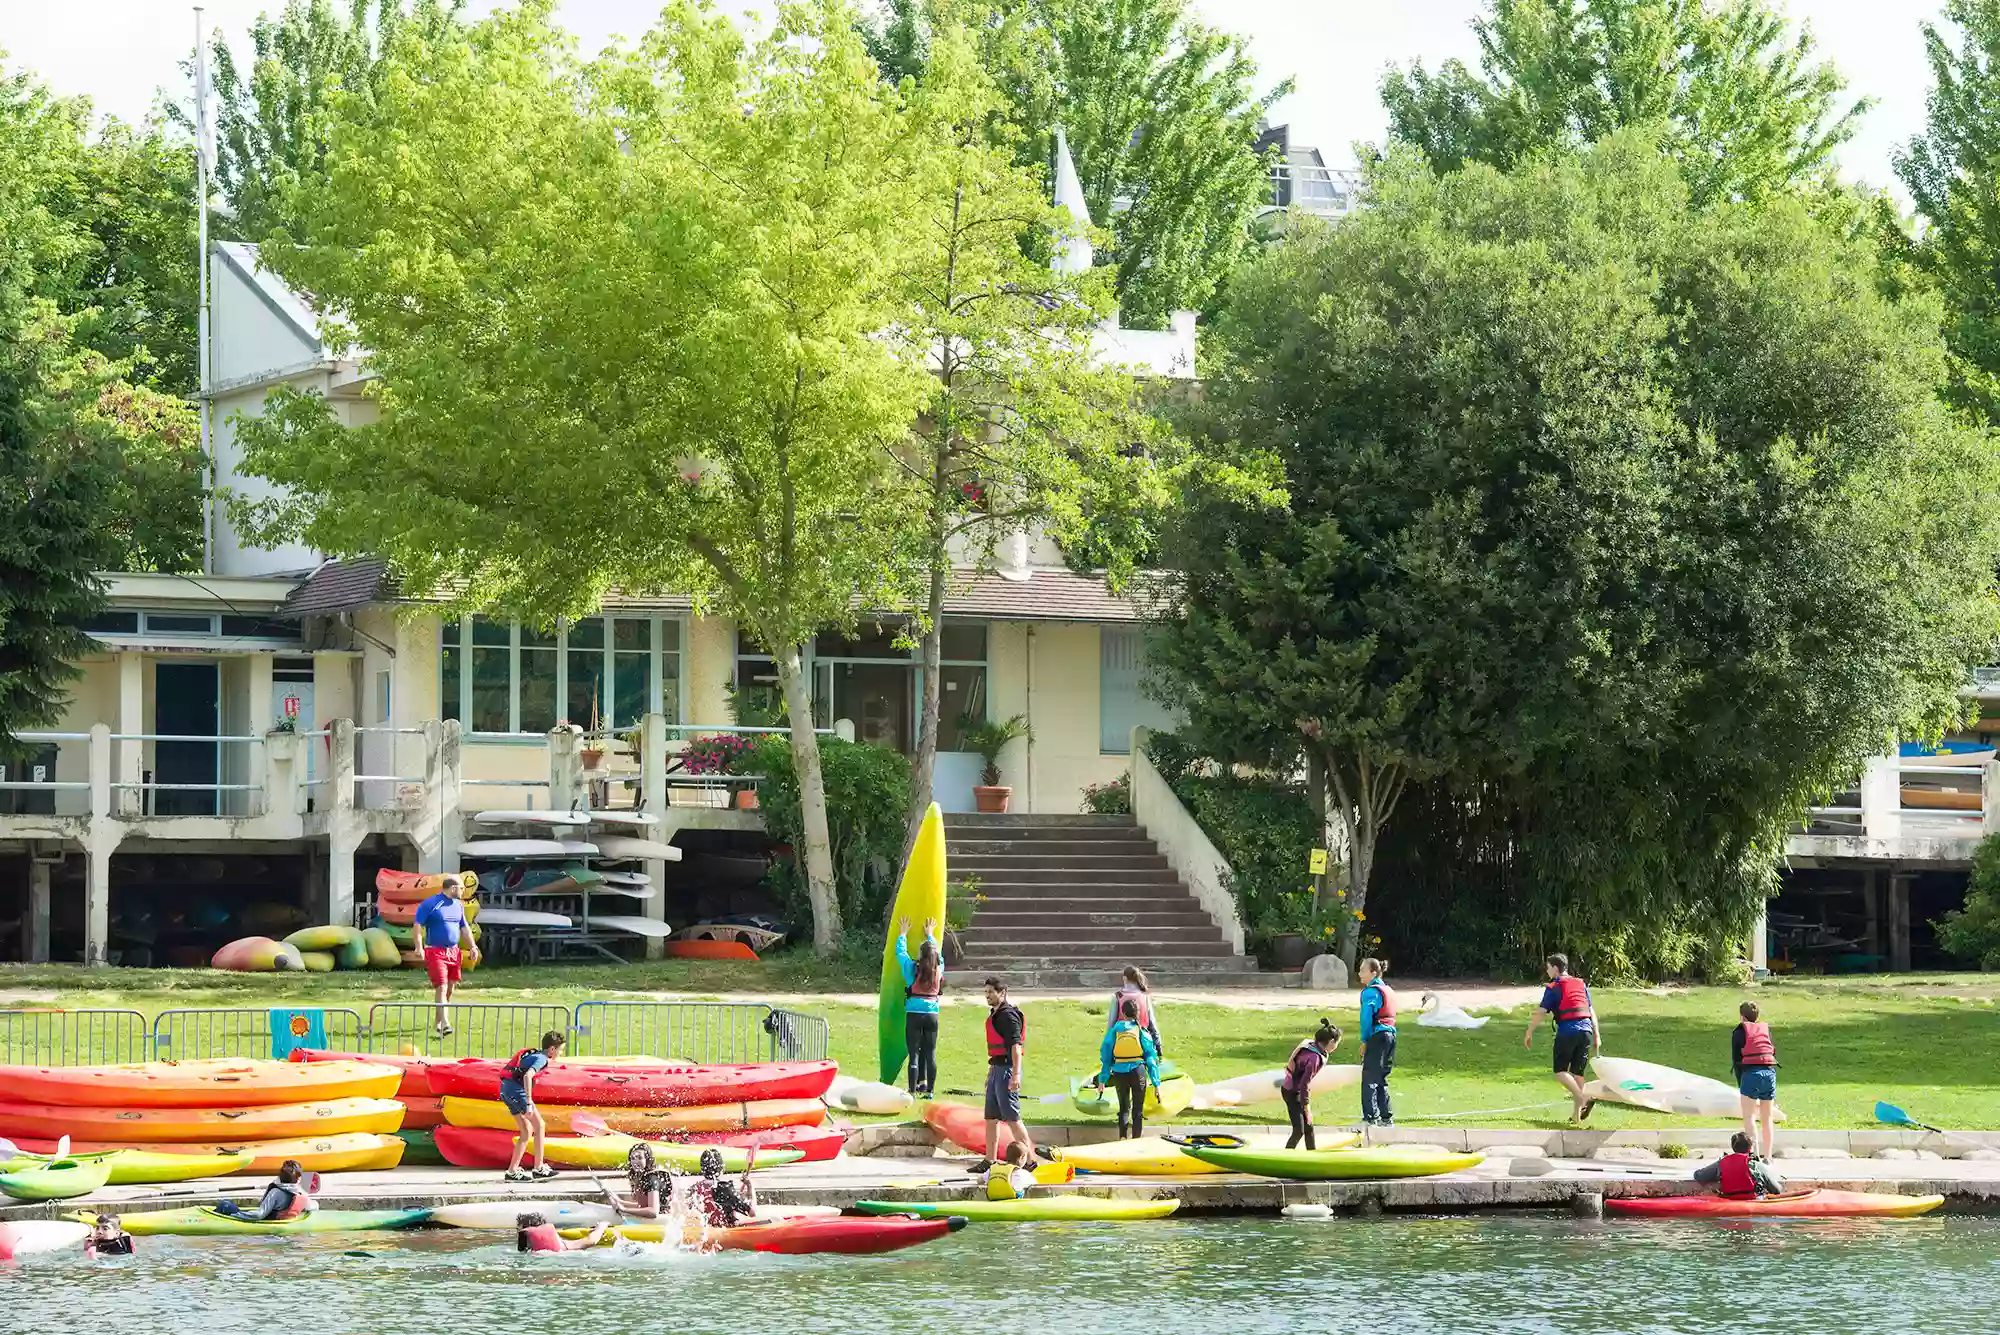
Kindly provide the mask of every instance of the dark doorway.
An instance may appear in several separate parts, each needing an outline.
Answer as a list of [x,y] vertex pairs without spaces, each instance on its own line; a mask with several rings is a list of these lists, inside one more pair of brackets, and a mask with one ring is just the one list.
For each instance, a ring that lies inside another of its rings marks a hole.
[[[214,784],[218,782],[219,666],[211,662],[156,662],[155,689],[155,733],[159,735],[207,739],[198,741],[156,741],[154,782],[161,784]],[[216,815],[218,792],[210,791],[161,789],[154,792],[153,813],[159,815]]]

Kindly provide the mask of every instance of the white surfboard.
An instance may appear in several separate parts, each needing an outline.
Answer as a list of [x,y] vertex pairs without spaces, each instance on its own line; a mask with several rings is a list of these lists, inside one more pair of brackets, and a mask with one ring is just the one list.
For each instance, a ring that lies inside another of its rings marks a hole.
[[577,841],[528,839],[492,839],[469,841],[460,845],[458,851],[465,858],[494,859],[577,858],[595,856],[599,852],[597,844]]
[[645,887],[651,884],[651,876],[641,872],[615,871],[602,871],[598,874],[606,885]]
[[584,887],[584,893],[599,897],[608,896],[616,896],[624,899],[649,900],[655,897],[658,892],[656,888],[649,886],[636,886],[608,883]]
[[[1713,1078],[1642,1061],[1598,1056],[1592,1063],[1595,1079],[1585,1086],[1585,1096],[1601,1101],[1624,1104],[1658,1112],[1708,1118],[1740,1118],[1741,1102],[1736,1088]],[[1782,1121],[1782,1110],[1774,1114]]]
[[663,939],[671,935],[671,927],[666,923],[645,917],[622,915],[603,915],[591,914],[590,921],[593,928],[602,927],[651,938]]
[[682,859],[682,851],[675,845],[637,837],[614,835],[599,835],[595,839],[599,855],[608,860],[653,860],[678,861]]
[[529,1210],[542,1214],[548,1222],[559,1227],[589,1227],[599,1223],[617,1223],[621,1216],[607,1204],[570,1201],[508,1200],[456,1204],[434,1209],[428,1222],[461,1228],[480,1229],[516,1229],[518,1215]]
[[577,814],[588,816],[589,821],[594,824],[640,828],[650,827],[659,823],[658,815],[642,811],[619,809],[595,809]]
[[550,810],[530,810],[486,810],[476,813],[475,822],[485,825],[512,824],[567,827],[586,825],[590,819],[582,813]]
[[572,919],[564,915],[542,911],[491,907],[482,909],[479,920],[481,926],[496,927],[568,927],[573,925]]

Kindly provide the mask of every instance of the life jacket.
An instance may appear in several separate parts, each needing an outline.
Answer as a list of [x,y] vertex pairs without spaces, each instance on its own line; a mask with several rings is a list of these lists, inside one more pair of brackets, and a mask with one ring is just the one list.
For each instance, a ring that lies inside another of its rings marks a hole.
[[1022,1194],[1011,1181],[1012,1171],[1006,1164],[995,1164],[987,1174],[986,1195],[988,1200],[1008,1200],[1019,1199]]
[[[1319,1066],[1323,1068],[1325,1061],[1324,1053],[1320,1053],[1315,1043],[1310,1039],[1301,1042],[1295,1046],[1286,1064],[1280,1086],[1284,1091],[1298,1092],[1299,1082],[1298,1058],[1305,1049],[1312,1049],[1319,1061]],[[1318,1066],[1312,1074],[1317,1075]]]
[[1130,985],[1124,985],[1119,988],[1112,999],[1111,1015],[1121,1019],[1123,1003],[1128,1000],[1135,1001],[1137,1008],[1137,1022],[1140,1028],[1153,1028],[1152,1003],[1149,993]]
[[134,1255],[133,1238],[128,1234],[121,1233],[115,1237],[107,1238],[92,1237],[90,1241],[97,1255]]
[[1112,1048],[1112,1058],[1115,1063],[1143,1062],[1145,1058],[1144,1048],[1139,1027],[1131,1022],[1122,1021],[1113,1031]]
[[1563,974],[1550,985],[1557,990],[1557,1006],[1554,1014],[1558,1022],[1581,1020],[1592,1018],[1586,983],[1573,975]]
[[529,1252],[560,1252],[565,1250],[563,1240],[554,1224],[545,1223],[522,1230],[527,1242]]
[[922,976],[920,967],[912,974],[912,982],[904,988],[906,998],[938,999],[944,989],[944,970],[940,959],[934,991],[917,991],[916,980]]
[[[739,1201],[735,1190],[726,1183],[704,1177],[694,1183],[691,1192],[692,1201],[706,1224],[712,1228],[734,1227],[736,1223],[735,1214],[749,1215],[748,1202]],[[738,1208],[732,1211],[730,1202],[734,1202]],[[730,1200],[725,1201],[725,1193]]]
[[297,1219],[308,1213],[312,1207],[312,1202],[303,1185],[297,1184],[275,1183],[278,1188],[288,1193],[290,1198],[289,1203],[272,1218],[281,1220]]
[[1374,1018],[1374,1022],[1377,1028],[1396,1026],[1397,1002],[1394,991],[1386,984],[1378,979],[1369,985],[1380,993],[1380,1002]]
[[1775,1066],[1777,1062],[1774,1044],[1768,1023],[1744,1021],[1742,1025],[1745,1035],[1740,1062],[1742,1066]]
[[525,1072],[522,1064],[529,1056],[541,1053],[541,1048],[524,1048],[516,1053],[503,1068],[501,1079],[519,1084],[525,1082]]
[[[989,1059],[1000,1060],[1010,1059],[1011,1054],[1011,1045],[1002,1039],[993,1020],[994,1011],[989,1011],[985,1026]],[[1021,1044],[1025,1047],[1025,1016],[1016,1010],[1021,1022]]]
[[1751,1172],[1749,1154],[1731,1153],[1720,1159],[1718,1190],[1722,1196],[1734,1198],[1753,1198],[1759,1194],[1758,1184]]

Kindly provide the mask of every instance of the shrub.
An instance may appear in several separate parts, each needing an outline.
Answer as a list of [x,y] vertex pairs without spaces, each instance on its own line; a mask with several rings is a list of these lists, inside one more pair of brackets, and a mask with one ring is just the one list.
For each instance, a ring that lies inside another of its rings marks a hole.
[[1131,798],[1131,777],[1128,773],[1105,783],[1088,785],[1083,792],[1082,810],[1086,813],[1105,814],[1131,814],[1133,809]]
[[1285,932],[1317,933],[1309,896],[1300,896],[1307,883],[1307,853],[1315,846],[1320,828],[1301,788],[1265,776],[1249,777],[1217,772],[1194,747],[1173,733],[1154,733],[1147,740],[1147,756],[1235,872],[1231,886],[1246,933],[1259,942]]
[[1964,910],[1949,911],[1934,924],[1940,946],[1950,954],[1977,964],[1983,970],[2000,969],[2000,835],[1989,835],[1977,845],[1967,886]]

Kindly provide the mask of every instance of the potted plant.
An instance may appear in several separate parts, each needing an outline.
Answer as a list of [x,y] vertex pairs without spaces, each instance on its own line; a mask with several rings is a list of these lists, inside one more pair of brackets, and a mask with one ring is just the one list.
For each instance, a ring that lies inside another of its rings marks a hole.
[[1313,956],[1324,952],[1329,928],[1323,922],[1312,891],[1308,889],[1281,895],[1278,908],[1268,920],[1263,934],[1266,954],[1270,967],[1283,971],[1299,970]]
[[969,927],[977,909],[985,897],[980,890],[981,878],[973,874],[968,874],[948,887],[941,951],[945,965],[955,967],[963,961],[965,954],[960,934]]
[[981,783],[973,788],[976,808],[981,813],[1005,813],[1009,808],[1012,788],[1000,785],[999,755],[1008,744],[1018,739],[1032,741],[1032,731],[1024,716],[1016,715],[1002,722],[981,722],[967,727],[962,736],[962,746],[980,755],[983,760]]

